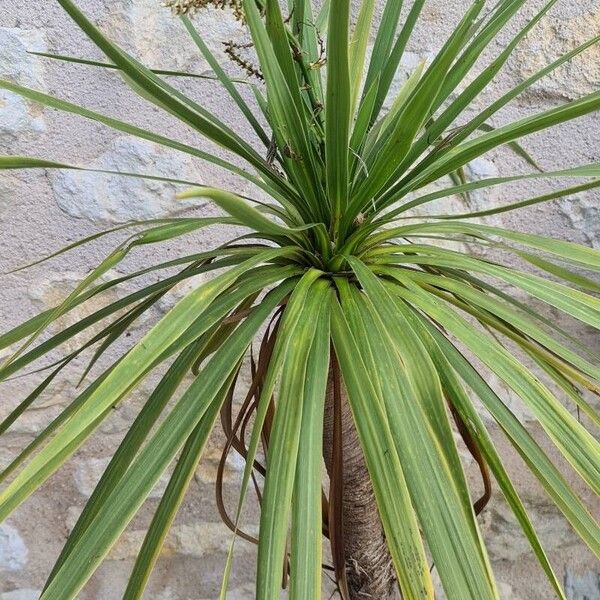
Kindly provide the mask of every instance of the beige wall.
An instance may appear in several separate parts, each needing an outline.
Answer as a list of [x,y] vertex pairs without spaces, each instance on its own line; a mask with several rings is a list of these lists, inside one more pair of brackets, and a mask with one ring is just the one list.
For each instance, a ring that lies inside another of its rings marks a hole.
[[[0,173],[0,273],[36,258],[78,238],[121,221],[170,214],[178,210],[172,185],[65,172],[32,171]],[[55,2],[0,0],[0,76],[160,132],[171,134],[210,150],[215,149],[130,94],[114,72],[64,64],[26,54],[27,49],[101,58]],[[36,599],[60,548],[112,452],[148,391],[147,386],[115,411],[92,440],[31,499],[0,527],[0,600]],[[92,122],[44,109],[0,90],[0,153],[36,155],[95,167],[158,173],[250,192],[247,185],[213,167],[149,143],[124,136]],[[224,556],[229,537],[214,508],[213,484],[218,456],[218,440],[214,440],[196,476],[151,583],[147,598],[180,600],[217,597]],[[207,67],[180,25],[154,0],[80,0],[80,4],[111,37],[151,66],[203,72]],[[528,507],[572,600],[600,599],[600,570],[500,436],[495,432]],[[597,0],[565,0],[559,3],[517,50],[482,101],[489,101],[563,52],[600,31],[600,10]],[[58,301],[116,242],[115,236],[34,269],[2,277],[0,285],[0,332]],[[480,519],[500,581],[503,599],[540,600],[552,597],[538,566],[499,496]],[[493,221],[514,228],[548,234],[600,247],[599,193],[590,192]],[[600,45],[542,81],[493,119],[498,125],[600,89]],[[594,115],[529,138],[523,143],[545,169],[600,160],[600,117]],[[86,600],[119,598],[145,528],[161,494],[158,489],[80,597]],[[73,396],[75,375],[60,381],[0,440],[0,464],[6,464]],[[422,59],[436,51],[469,2],[465,1],[429,0],[421,24],[405,58],[399,81]],[[251,134],[216,83],[189,80],[184,87],[206,106],[228,120],[241,134]],[[471,179],[527,171],[527,165],[504,149],[468,165]],[[213,11],[197,16],[209,45],[222,55],[222,41],[239,37],[238,25],[223,12]],[[474,194],[471,202],[479,209],[538,194],[549,188],[543,182]],[[252,598],[252,547],[239,543],[239,561],[233,579],[231,598]],[[9,382],[0,386],[0,416],[5,415],[34,383],[33,379]],[[118,272],[155,261],[154,249],[138,251]],[[497,53],[524,20],[516,19],[482,60]],[[210,247],[225,235],[219,230],[192,239],[193,247]],[[231,461],[226,494],[232,500],[241,463]],[[526,422],[530,418],[518,402],[499,386],[505,398]],[[465,210],[460,199],[454,198],[434,210]],[[532,15],[544,2],[528,1],[522,15]],[[182,245],[168,244],[163,256],[175,256]],[[590,331],[580,330],[577,334],[598,346]],[[154,316],[167,309],[172,299],[163,301]],[[254,513],[248,519],[250,529],[257,523]],[[212,207],[204,205],[199,211],[209,215]],[[595,500],[588,493],[584,497],[592,507]],[[131,333],[134,339],[147,320]]]

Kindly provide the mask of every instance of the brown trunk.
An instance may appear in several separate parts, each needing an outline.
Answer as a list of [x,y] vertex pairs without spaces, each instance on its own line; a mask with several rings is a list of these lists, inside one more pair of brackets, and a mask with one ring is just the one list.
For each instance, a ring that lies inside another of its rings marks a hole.
[[[392,561],[388,551],[382,526],[376,506],[373,490],[346,395],[342,385],[340,392],[340,425],[343,473],[341,517],[342,515],[343,547],[350,600],[364,600],[368,598],[383,600],[394,597],[395,579]],[[334,438],[334,407],[335,401],[333,369],[329,377],[325,407],[323,447],[323,455],[328,474],[332,479]]]

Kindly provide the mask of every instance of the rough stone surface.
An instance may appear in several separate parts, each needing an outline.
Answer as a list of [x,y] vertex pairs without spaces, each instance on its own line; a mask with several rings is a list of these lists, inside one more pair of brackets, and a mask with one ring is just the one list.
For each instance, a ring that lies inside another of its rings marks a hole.
[[[111,4],[110,14],[103,19],[103,25],[115,41],[133,51],[146,64],[174,70],[200,73],[208,69],[208,65],[194,44],[190,42],[190,38],[182,24],[176,18],[166,19],[164,11],[157,10],[157,3],[153,0],[118,0]],[[244,35],[230,11],[225,10],[203,11],[201,18],[201,31],[204,40],[219,57],[225,58],[222,41],[241,39]],[[166,44],[157,44],[156,40],[166,40]]]
[[[166,556],[182,555],[198,558],[227,553],[232,539],[232,533],[224,524],[220,522],[175,523],[172,527],[164,543],[162,552]],[[124,560],[135,559],[146,534],[146,530],[129,528],[123,534],[108,556],[108,560]],[[66,523],[69,530],[73,528],[81,511],[81,507],[69,507]],[[243,553],[252,550],[253,546],[244,540],[235,543],[238,550]],[[245,528],[254,535],[258,532],[256,527]],[[160,497],[157,493],[156,497]]]
[[600,207],[597,199],[594,194],[584,192],[565,199],[561,199],[559,204],[565,216],[572,228],[579,231],[588,245],[596,248],[600,248],[600,227],[597,226],[600,221]]
[[0,571],[5,570],[16,571],[23,567],[27,562],[28,550],[17,529],[6,523],[0,525]]
[[[44,90],[44,83],[43,66],[36,57],[27,53],[29,51],[41,52],[46,50],[44,31],[14,27],[0,27],[0,77],[20,85]],[[6,90],[0,90],[0,112],[3,116],[0,120],[0,136],[7,138],[30,133],[40,134],[45,130],[44,121],[37,106]]]
[[23,588],[0,594],[0,600],[38,600],[42,591],[33,589]]
[[4,90],[0,90],[0,108],[2,111],[2,121],[0,125],[0,135],[7,138],[28,132],[41,133],[44,131],[44,122],[40,115],[34,118],[27,101],[11,92]]
[[31,52],[42,52],[46,50],[45,37],[43,30],[27,29],[16,27],[0,27],[0,72],[3,77],[7,77],[21,85],[32,87],[44,87],[43,65],[36,56],[29,54]]
[[[74,481],[77,489],[85,498],[89,498],[109,463],[111,457],[104,457],[100,458],[88,457],[90,458],[80,459],[75,463],[74,476]],[[149,498],[161,498],[165,490],[168,483],[168,474],[165,474],[159,481],[150,493]]]
[[11,187],[7,176],[0,176],[0,219],[1,219],[6,209],[9,205],[11,192]]
[[592,572],[587,572],[583,574],[567,573],[565,580],[565,590],[569,598],[573,600],[591,600],[595,598],[600,598],[600,574]]
[[[580,14],[576,13],[565,18],[557,12],[542,21],[537,29],[526,37],[525,42],[517,52],[519,74],[525,78],[530,77],[563,54],[572,50],[595,36],[600,29],[600,10],[596,9],[591,11],[583,10]],[[533,90],[541,94],[554,95],[564,98],[573,99],[597,91],[597,86],[600,79],[600,47],[596,44],[534,85]]]
[[[217,209],[206,203],[181,204],[174,198],[179,186],[169,183],[75,171],[0,172],[0,274],[119,222],[184,213],[214,217]],[[224,157],[226,153],[131,92],[117,72],[50,60],[26,52],[48,52],[105,60],[55,2],[2,1],[0,13],[0,77],[56,96]],[[39,597],[49,571],[108,460],[155,385],[156,378],[143,383],[131,397],[116,408],[82,449],[0,528],[0,600],[32,600]],[[65,115],[0,89],[0,153],[39,156],[93,168],[155,174],[257,194],[250,184],[208,163],[72,115]],[[210,440],[149,583],[147,597],[159,600],[210,600],[218,598],[223,567],[231,534],[219,521],[213,491],[224,436],[217,432]],[[78,4],[115,41],[151,67],[206,73],[208,66],[178,20],[170,17],[157,0],[79,0]],[[570,600],[600,600],[599,564],[565,523],[498,428],[484,415],[493,437]],[[0,294],[0,333],[41,311],[58,305],[127,233],[110,235],[30,270],[1,277]],[[599,33],[600,17],[597,0],[565,0],[556,4],[519,46],[487,92],[467,107],[470,116],[549,62]],[[543,600],[553,597],[544,575],[496,488],[492,502],[479,519],[503,600]],[[595,190],[513,214],[507,213],[485,220],[490,224],[562,238],[600,248],[600,194]],[[495,127],[600,89],[600,47],[598,43],[572,62],[551,73],[489,122]],[[523,146],[545,170],[600,161],[600,118],[592,115],[523,140]],[[129,574],[167,479],[163,478],[81,594],[80,600],[116,600],[122,598]],[[90,353],[73,365],[0,440],[0,469],[8,465],[81,389],[76,386]],[[391,89],[397,92],[421,61],[430,62],[471,1],[428,0]],[[417,215],[483,210],[545,193],[557,186],[540,180],[470,193],[468,198],[453,196],[419,207]],[[140,247],[101,280],[106,280],[182,255],[214,248],[231,234],[223,228],[212,228],[160,247]],[[172,82],[226,121],[238,134],[251,139],[252,132],[217,82],[198,79],[171,78]],[[486,379],[563,470],[566,477],[597,517],[600,506],[557,454],[520,399],[494,376]],[[109,365],[180,298],[206,277],[183,282],[158,303],[155,310],[128,329],[128,336],[97,363],[94,375]],[[223,41],[248,39],[228,11],[210,11],[199,14],[197,22],[210,49],[224,59]],[[470,163],[464,170],[469,181],[527,172],[531,167],[504,147]],[[255,554],[252,545],[238,542],[228,599],[249,600],[254,597]],[[0,385],[0,419],[4,418],[45,374],[37,375]],[[60,318],[61,328],[138,288],[139,281],[131,281]],[[524,4],[524,12],[479,59],[486,66],[546,0],[533,0]],[[243,462],[232,452],[226,466],[223,494],[230,512],[234,510]],[[481,487],[477,467],[461,443],[458,447],[475,494]],[[561,321],[575,335],[600,350],[597,334]],[[256,502],[243,515],[244,530],[256,533],[258,520]],[[61,347],[71,353],[100,328],[92,327],[86,336],[78,336]],[[448,187],[449,179],[432,184],[423,193]],[[545,310],[550,319],[560,321],[558,310]],[[228,62],[225,67],[235,76],[242,75]],[[142,282],[156,282],[156,274],[148,274]],[[1,361],[10,351],[0,351]]]
[[502,600],[520,600],[520,597],[515,594],[512,587],[508,584],[504,582],[500,582],[498,587],[499,595]]
[[[513,561],[518,560],[530,554],[532,548],[522,533],[519,525],[507,504],[498,498],[494,504],[485,514],[484,527],[489,535],[488,550],[493,561]],[[536,516],[541,519],[537,534],[548,540],[547,550],[551,551],[558,548],[565,548],[577,544],[577,538],[565,521],[551,504],[546,504],[538,502],[535,506]]]
[[[84,218],[101,223],[118,223],[130,220],[139,220],[162,217],[182,210],[182,204],[175,199],[176,186],[169,183],[131,177],[109,177],[103,174],[77,171],[54,172],[52,179],[52,186],[59,207],[69,215],[78,218]],[[90,164],[90,168],[135,173],[159,173],[165,177],[188,180],[198,184],[202,183],[200,176],[191,174],[191,161],[175,152],[166,150],[156,144],[142,140],[120,137],[115,140],[106,151]]]

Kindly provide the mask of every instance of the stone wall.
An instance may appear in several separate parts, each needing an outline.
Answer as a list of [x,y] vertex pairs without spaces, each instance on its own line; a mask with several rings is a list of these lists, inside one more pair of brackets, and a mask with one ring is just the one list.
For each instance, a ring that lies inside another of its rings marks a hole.
[[[0,273],[42,256],[79,238],[125,220],[147,218],[182,212],[170,184],[73,172],[31,171],[0,173]],[[0,14],[0,76],[145,127],[221,153],[131,94],[115,72],[48,60],[26,52],[45,51],[96,59],[102,58],[55,2],[2,0]],[[116,410],[95,435],[56,476],[0,526],[0,600],[30,600],[37,598],[49,571],[71,527],[148,390],[146,386]],[[148,142],[124,136],[98,124],[39,106],[0,90],[0,154],[30,154],[98,168],[157,173],[249,192],[248,185],[213,167]],[[213,439],[166,544],[146,597],[155,600],[217,598],[222,567],[230,537],[215,511],[213,489],[221,439]],[[179,23],[155,0],[80,0],[79,5],[114,39],[150,66],[203,73],[208,68]],[[499,432],[492,429],[570,600],[600,600],[600,568],[556,511]],[[597,0],[566,0],[558,3],[515,52],[505,69],[474,109],[600,31],[600,11]],[[112,248],[119,237],[113,236],[36,268],[2,277],[0,288],[0,332],[58,302],[94,264]],[[480,520],[491,557],[500,579],[502,600],[542,600],[553,596],[538,565],[498,492]],[[600,194],[592,192],[494,219],[494,223],[600,247]],[[600,89],[600,44],[545,79],[494,118],[495,126]],[[600,119],[597,114],[529,138],[523,143],[544,169],[600,161]],[[161,492],[162,481],[80,597],[85,600],[108,600],[120,598],[138,548]],[[433,55],[470,2],[466,1],[428,0],[421,23],[405,57],[397,85],[420,61]],[[5,465],[74,397],[76,376],[62,378],[0,441],[0,465]],[[183,87],[245,135],[251,133],[217,84],[201,80],[187,80]],[[208,45],[223,58],[222,41],[243,37],[233,19],[222,11],[203,12],[197,17]],[[528,166],[503,148],[468,165],[468,176],[473,179],[527,171]],[[470,201],[474,208],[488,207],[541,193],[550,188],[544,183],[531,183],[474,194]],[[229,599],[252,598],[253,547],[240,542]],[[4,416],[35,383],[35,378],[7,382],[0,387],[0,416]],[[522,22],[545,3],[532,0],[481,59],[481,65],[500,51]],[[518,401],[498,385],[507,400],[551,453],[551,448]],[[155,250],[140,250],[118,269],[116,274],[153,262]],[[225,495],[232,501],[242,464],[232,459],[226,476]],[[212,247],[226,234],[218,229],[186,241],[198,248]],[[599,513],[598,501],[580,487],[575,475],[563,464],[568,479],[582,492],[584,500]],[[461,198],[453,198],[431,210],[465,210]],[[173,243],[164,248],[164,257],[176,256],[182,245]],[[580,329],[576,334],[599,347],[590,330]],[[175,298],[165,298],[152,316],[165,311]],[[248,528],[256,528],[256,511],[248,511]],[[197,207],[197,213],[212,214],[213,208],[207,205]],[[151,317],[131,332],[133,340]],[[475,485],[474,466],[466,460]]]

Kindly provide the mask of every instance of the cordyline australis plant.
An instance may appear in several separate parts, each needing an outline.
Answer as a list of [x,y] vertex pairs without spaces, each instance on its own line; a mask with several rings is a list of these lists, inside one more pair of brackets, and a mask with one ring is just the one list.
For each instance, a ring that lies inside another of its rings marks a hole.
[[[248,103],[207,46],[185,12],[214,2],[171,2],[205,59],[263,145],[260,150],[166,79],[186,74],[150,70],[105,37],[71,0],[57,1],[110,61],[90,64],[119,70],[133,90],[227,151],[229,158],[217,158],[197,148],[4,80],[0,86],[38,103],[82,117],[208,161],[250,181],[271,199],[261,202],[212,187],[192,187],[181,198],[208,197],[228,215],[221,218],[174,218],[125,225],[139,230],[92,271],[63,302],[1,336],[1,348],[13,348],[0,373],[3,379],[22,371],[92,325],[104,324],[83,346],[47,368],[50,375],[0,424],[3,432],[35,402],[61,370],[85,349],[95,349],[91,365],[175,284],[202,273],[219,273],[186,295],[127,352],[91,382],[2,473],[0,516],[4,519],[69,458],[143,379],[161,366],[167,368],[123,440],[73,530],[44,588],[42,599],[73,598],[97,568],[167,468],[175,466],[137,558],[125,597],[139,599],[209,436],[220,417],[227,439],[222,465],[230,450],[243,454],[245,466],[238,507],[225,507],[218,483],[217,503],[227,524],[247,539],[238,518],[251,480],[261,503],[255,597],[278,598],[283,583],[292,598],[320,598],[323,568],[331,570],[342,598],[385,597],[397,586],[406,600],[433,598],[432,564],[449,599],[497,599],[498,592],[476,517],[489,498],[492,477],[506,499],[558,597],[566,597],[474,402],[496,423],[581,539],[600,555],[600,527],[545,453],[486,380],[492,372],[520,397],[550,439],[592,491],[600,489],[600,453],[597,441],[561,402],[572,402],[597,427],[600,420],[579,390],[599,391],[598,355],[507,290],[507,285],[591,327],[600,325],[599,284],[584,272],[600,270],[600,252],[576,244],[475,223],[470,219],[516,209],[600,186],[600,164],[466,182],[460,180],[463,165],[501,145],[509,145],[531,164],[517,139],[600,109],[599,92],[494,129],[487,123],[495,114],[545,76],[600,40],[598,36],[563,56],[470,118],[462,114],[494,79],[521,40],[556,2],[548,2],[481,73],[470,74],[476,61],[526,0],[475,1],[432,61],[415,69],[385,112],[382,107],[425,1],[415,0],[402,21],[400,0],[387,0],[378,31],[370,32],[375,0],[363,0],[355,24],[349,22],[349,0],[332,0],[315,13],[307,0],[292,0],[286,15],[275,0],[241,0],[232,7],[251,35],[255,59],[242,59],[233,44],[228,50],[264,81],[253,84],[256,103]],[[489,210],[408,220],[412,209],[448,196],[532,178],[582,179],[582,183]],[[109,281],[101,278],[138,245],[161,243],[213,224],[246,226],[251,232],[209,251],[185,255]],[[106,306],[53,335],[39,337],[59,317],[125,281],[165,270],[164,278]],[[457,430],[481,469],[486,494],[473,504],[452,431]],[[515,258],[533,267],[524,271],[447,246],[452,240],[494,251],[498,261]],[[2,168],[82,168],[32,157],[1,157]],[[242,363],[250,355],[251,382],[241,406],[231,401]],[[224,568],[222,596],[226,596],[233,544]],[[452,176],[439,191],[425,192],[425,185]],[[331,558],[322,557],[323,536],[331,541]],[[370,34],[375,40],[370,60],[365,57]],[[115,175],[164,178],[147,174],[111,173]]]

